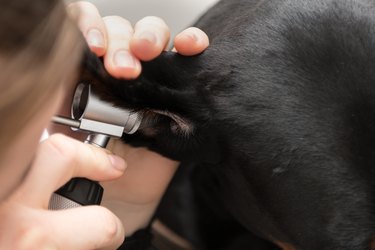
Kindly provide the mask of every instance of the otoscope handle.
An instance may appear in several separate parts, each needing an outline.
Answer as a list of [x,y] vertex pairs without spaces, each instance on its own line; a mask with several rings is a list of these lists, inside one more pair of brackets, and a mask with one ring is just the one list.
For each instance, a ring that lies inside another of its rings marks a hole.
[[[57,210],[70,208],[89,205],[99,205],[101,202],[103,194],[103,189],[101,185],[97,182],[84,178],[73,178],[67,183],[55,192],[51,197],[49,204],[49,210]],[[101,148],[105,148],[109,141],[110,137],[106,135],[96,134],[90,134],[84,142]]]
[[76,207],[90,205],[99,205],[101,202],[103,194],[103,190],[102,186],[98,183],[85,178],[73,178],[67,183],[53,194],[50,201],[49,206],[49,210],[58,210]]

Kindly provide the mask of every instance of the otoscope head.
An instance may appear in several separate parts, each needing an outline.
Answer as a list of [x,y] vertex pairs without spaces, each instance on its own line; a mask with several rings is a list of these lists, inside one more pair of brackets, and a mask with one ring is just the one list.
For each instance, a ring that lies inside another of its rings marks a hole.
[[103,134],[117,137],[121,137],[123,133],[130,134],[135,133],[141,124],[142,118],[141,114],[129,110],[116,107],[112,104],[100,99],[94,92],[91,85],[83,83],[77,85],[73,100],[71,111],[73,120],[80,120],[80,125],[79,129],[95,133]]

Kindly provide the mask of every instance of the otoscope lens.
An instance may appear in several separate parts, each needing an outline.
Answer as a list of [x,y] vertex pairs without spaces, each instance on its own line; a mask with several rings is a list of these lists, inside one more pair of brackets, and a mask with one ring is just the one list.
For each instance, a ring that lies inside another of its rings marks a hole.
[[88,101],[90,89],[90,87],[88,84],[80,83],[77,87],[73,98],[72,109],[72,114],[74,119],[80,119],[83,115],[86,109]]

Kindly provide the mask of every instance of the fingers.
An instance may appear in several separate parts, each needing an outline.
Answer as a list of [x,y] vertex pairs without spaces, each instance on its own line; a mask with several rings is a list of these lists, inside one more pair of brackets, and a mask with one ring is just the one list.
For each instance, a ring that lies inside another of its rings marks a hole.
[[107,35],[105,26],[103,21],[99,13],[97,8],[92,4],[88,2],[80,1],[81,2],[76,2],[68,5],[68,12],[72,13],[77,12],[79,17],[78,21],[78,25],[81,31],[86,39],[89,46],[93,52],[99,56],[103,56],[105,54],[107,45]]
[[111,16],[103,18],[103,20],[108,34],[109,40],[107,52],[104,58],[104,63],[107,70],[111,75],[118,78],[133,79],[139,75],[141,71],[141,66],[140,62],[137,58],[133,56],[129,50],[129,43],[134,31],[131,24],[126,20],[120,17],[116,16]]
[[209,39],[206,33],[199,29],[194,27],[191,27],[179,33],[175,38],[174,41],[175,50],[180,54],[186,56],[190,56],[198,54],[204,51],[209,45]]
[[121,176],[126,168],[126,163],[122,158],[113,155],[103,149],[91,145],[85,144],[70,138],[63,135],[55,134],[40,144],[39,148],[30,173],[24,183],[20,190],[23,202],[36,207],[47,207],[51,193],[59,188],[73,177],[85,177],[96,181],[112,180]]
[[107,51],[104,61],[107,71],[116,78],[132,79],[137,78],[141,72],[141,65],[140,60],[147,61],[156,57],[165,49],[168,44],[170,36],[170,32],[168,27],[162,19],[152,16],[144,18],[137,23],[134,30],[129,22],[121,17],[113,16],[103,18],[103,20],[109,37]]
[[[104,56],[105,67],[110,74],[117,78],[132,79],[137,78],[141,72],[141,66],[140,61],[148,61],[153,59],[159,55],[168,45],[170,37],[170,32],[169,28],[163,20],[154,16],[149,16],[142,19],[136,23],[134,30],[129,22],[123,18],[114,16],[106,17],[102,19],[96,7],[92,3],[81,1],[69,5],[68,9],[71,13],[79,11],[79,20],[78,24],[90,47],[98,56]],[[177,35],[174,41],[175,45],[175,50],[182,55],[189,56],[198,54],[202,52],[208,47],[209,43],[207,35],[199,29],[195,28],[189,28]]]
[[122,243],[124,239],[124,229],[121,222],[114,214],[104,207],[94,206],[89,206],[85,207],[82,207],[71,209],[55,211],[47,211],[49,221],[49,225],[53,225],[53,235],[59,235],[57,244],[59,249],[117,249]]
[[170,32],[169,28],[163,20],[157,17],[153,16],[149,16],[142,19],[136,23],[134,35],[130,41],[130,48],[133,54],[138,58],[143,61],[148,61],[153,59],[159,55],[167,46],[169,42],[170,36]]

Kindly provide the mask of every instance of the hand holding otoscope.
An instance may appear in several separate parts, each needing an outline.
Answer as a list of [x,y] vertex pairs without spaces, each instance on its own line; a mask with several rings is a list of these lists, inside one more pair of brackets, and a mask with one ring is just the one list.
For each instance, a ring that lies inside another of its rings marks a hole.
[[[103,148],[107,147],[110,137],[115,137],[120,138],[124,133],[131,134],[137,131],[142,121],[142,116],[138,113],[115,107],[110,103],[100,100],[93,90],[91,85],[83,83],[79,83],[76,88],[71,108],[72,118],[57,116],[53,117],[53,122],[63,125],[70,126],[72,129],[84,131],[88,133],[85,143],[91,144]],[[51,198],[49,205],[49,209],[56,210],[69,208],[86,205],[96,205],[100,204],[102,198],[103,190],[99,183],[83,178],[74,178],[54,193]]]

